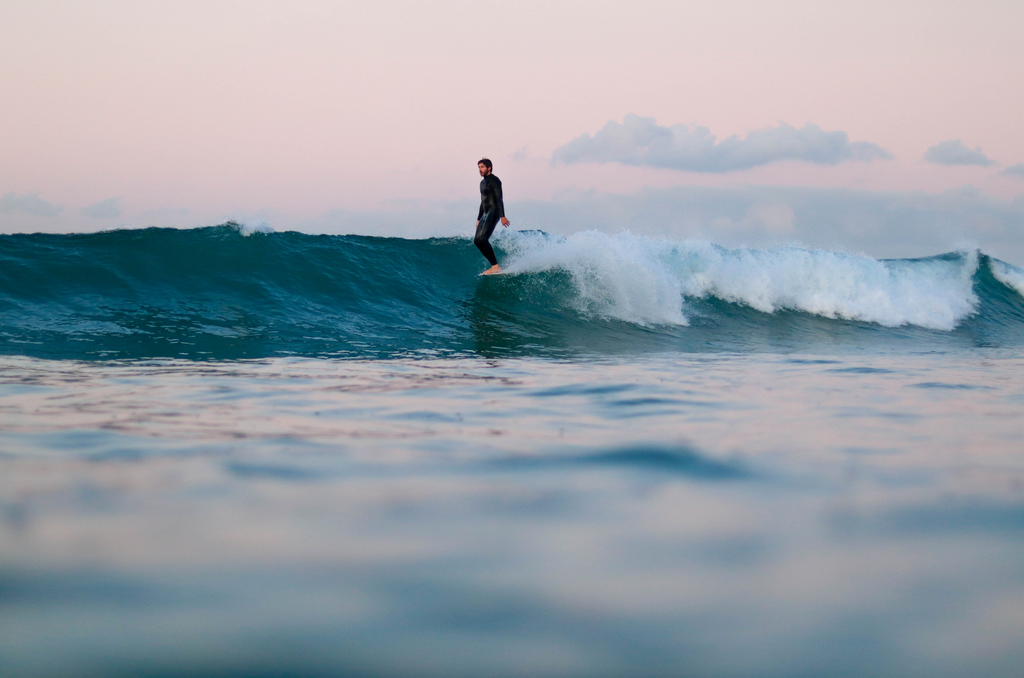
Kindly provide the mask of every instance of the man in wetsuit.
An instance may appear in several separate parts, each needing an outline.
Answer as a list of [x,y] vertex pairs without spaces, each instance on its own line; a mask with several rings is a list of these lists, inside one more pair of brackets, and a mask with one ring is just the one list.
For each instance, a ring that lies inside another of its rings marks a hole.
[[485,271],[480,275],[490,275],[502,272],[489,241],[499,219],[506,228],[510,223],[504,213],[501,182],[497,177],[492,174],[492,162],[486,158],[482,158],[478,163],[479,172],[482,178],[480,185],[481,202],[478,214],[474,243],[491,264],[491,268]]

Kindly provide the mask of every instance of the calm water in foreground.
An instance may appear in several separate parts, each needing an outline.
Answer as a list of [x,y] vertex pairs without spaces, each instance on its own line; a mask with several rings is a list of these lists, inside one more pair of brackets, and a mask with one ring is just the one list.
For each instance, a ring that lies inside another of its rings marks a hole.
[[754,354],[654,354],[567,359],[526,357],[413,360],[267,359],[203,363],[183,360],[93,362],[0,357],[0,674],[7,676],[1018,676],[1024,659],[1024,355],[1018,348],[963,348],[930,353]]

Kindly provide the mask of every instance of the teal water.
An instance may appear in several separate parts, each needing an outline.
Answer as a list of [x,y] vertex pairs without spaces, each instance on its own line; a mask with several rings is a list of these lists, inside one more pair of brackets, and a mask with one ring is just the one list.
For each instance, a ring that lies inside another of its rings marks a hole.
[[0,282],[0,675],[19,676],[1017,676],[1024,656],[1024,408],[1021,270],[976,252],[894,262],[799,249],[727,250],[703,243],[668,243],[629,236],[508,234],[497,245],[511,276],[480,280],[481,259],[467,239],[418,241],[263,233],[228,226],[209,229],[124,231],[88,236],[1,236]]
[[55,359],[138,359],[142,358],[237,359],[283,356],[363,358],[507,356],[568,357],[590,354],[661,352],[754,352],[883,349],[913,350],[1024,345],[1024,271],[980,253],[951,253],[922,259],[879,261],[866,257],[797,248],[727,250],[707,243],[658,241],[637,236],[582,233],[566,239],[535,232],[505,233],[495,243],[512,275],[482,280],[471,274],[480,270],[480,255],[468,239],[409,239],[250,232],[235,224],[188,230],[146,228],[81,235],[0,235],[0,353]]

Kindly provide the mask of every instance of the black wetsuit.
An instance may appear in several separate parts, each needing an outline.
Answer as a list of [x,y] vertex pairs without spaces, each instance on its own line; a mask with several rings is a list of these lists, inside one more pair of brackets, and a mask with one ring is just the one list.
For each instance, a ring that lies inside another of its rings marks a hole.
[[489,240],[500,218],[505,217],[503,203],[501,182],[494,174],[489,174],[482,179],[480,184],[481,202],[478,214],[478,221],[474,243],[492,266],[497,264],[497,260]]

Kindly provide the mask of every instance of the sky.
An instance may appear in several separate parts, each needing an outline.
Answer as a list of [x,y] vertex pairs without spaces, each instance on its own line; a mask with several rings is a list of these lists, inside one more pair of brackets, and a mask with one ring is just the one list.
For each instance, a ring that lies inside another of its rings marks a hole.
[[590,228],[670,238],[699,237],[730,246],[791,244],[862,251],[875,256],[923,256],[973,246],[1018,265],[1024,264],[1024,65],[1024,4],[1018,0],[805,2],[801,0],[684,2],[391,2],[180,0],[175,2],[0,0],[0,232],[84,232],[128,226],[192,227],[234,220],[285,230],[413,237],[470,233],[476,217],[479,157],[490,156],[505,187],[507,212],[515,227],[565,233]]

